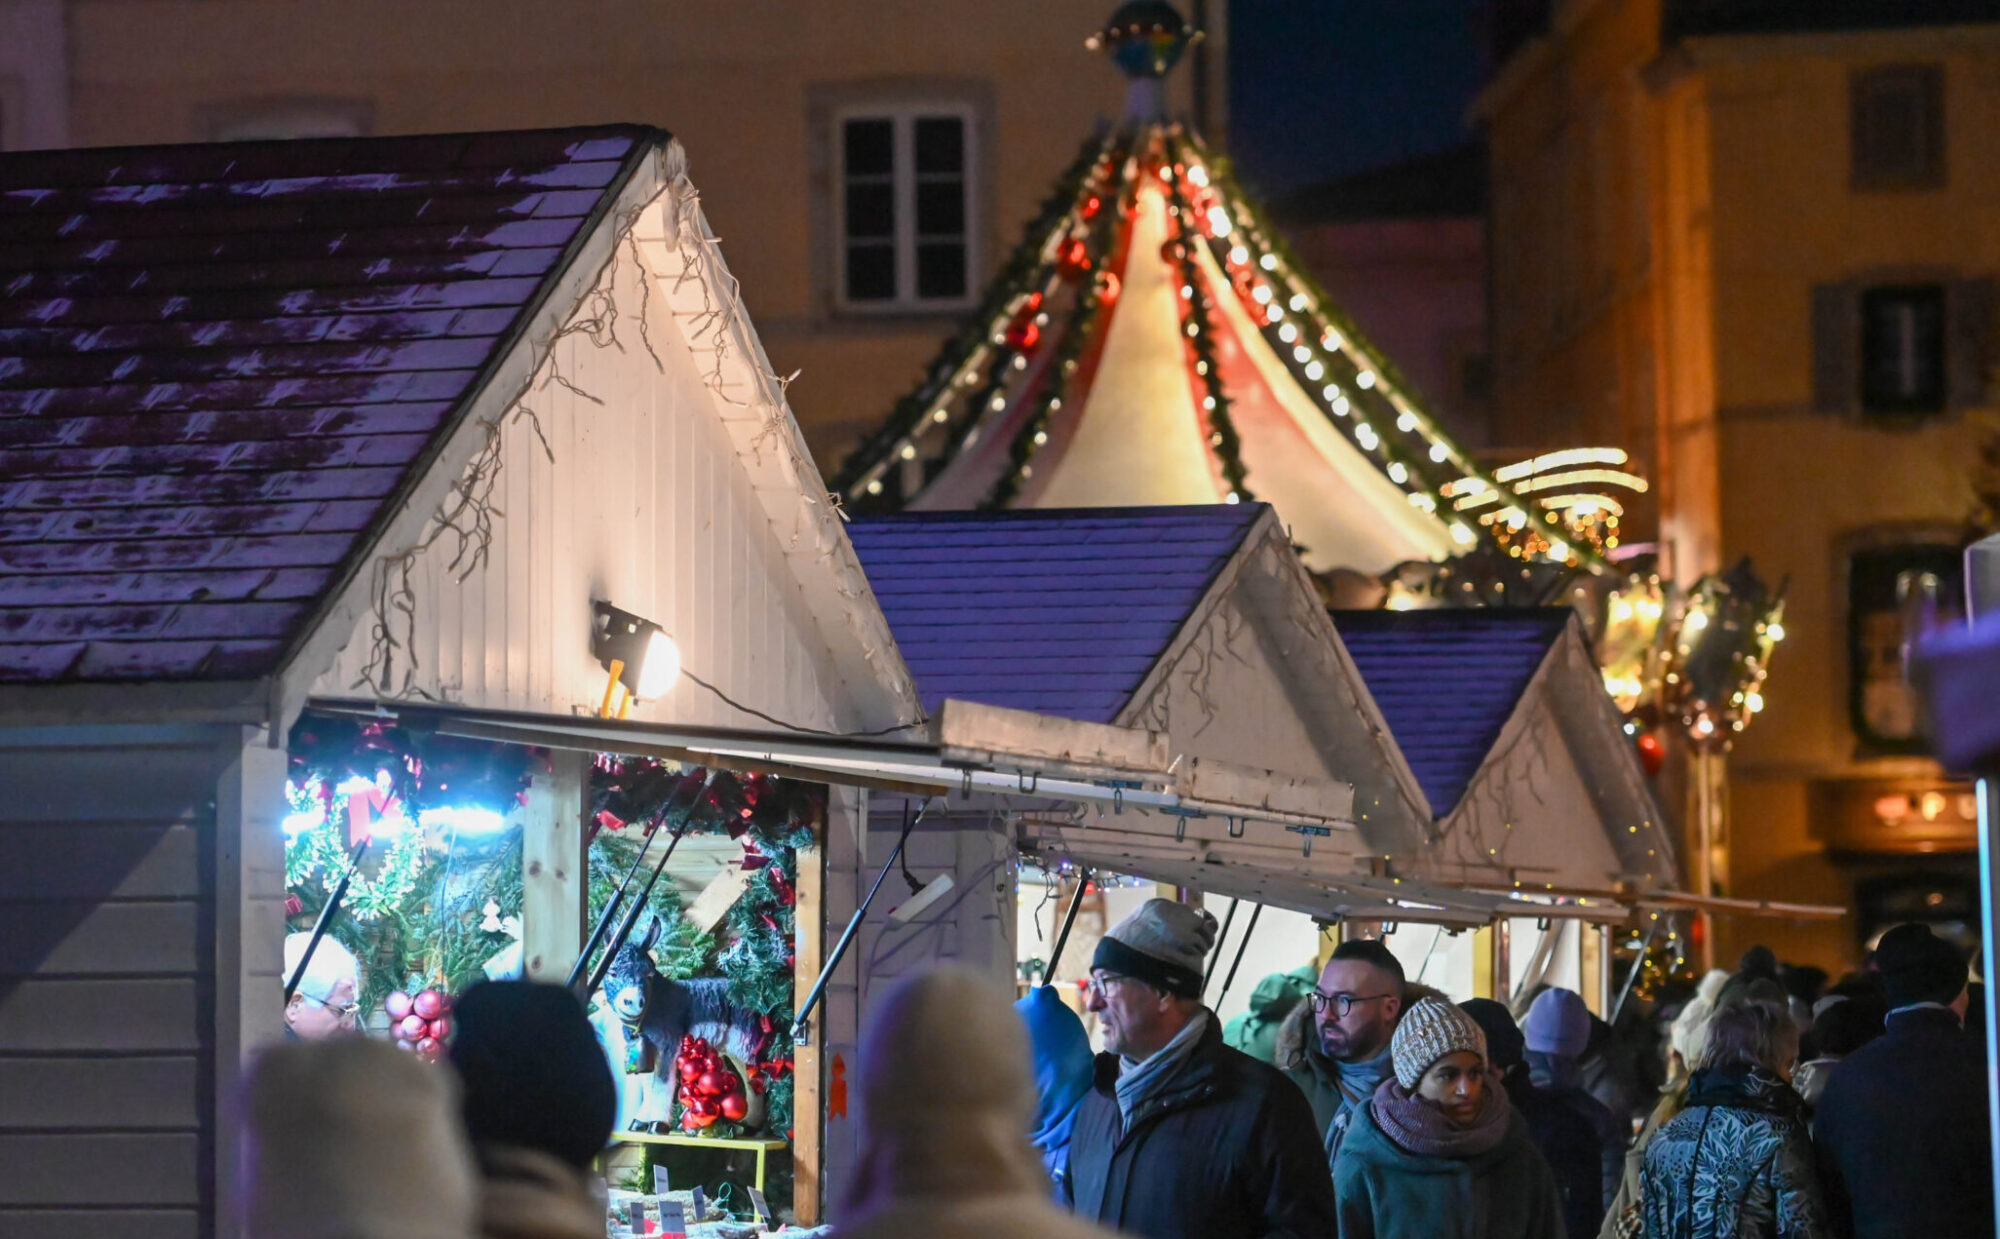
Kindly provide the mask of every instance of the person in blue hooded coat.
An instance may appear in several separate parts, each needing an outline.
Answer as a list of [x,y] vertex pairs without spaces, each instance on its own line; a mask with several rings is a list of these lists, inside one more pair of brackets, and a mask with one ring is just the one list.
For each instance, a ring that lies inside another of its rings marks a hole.
[[1034,1071],[1037,1105],[1031,1139],[1053,1184],[1059,1184],[1067,1162],[1070,1141],[1079,1106],[1094,1081],[1094,1055],[1080,1017],[1064,1003],[1056,987],[1038,986],[1014,1004],[1029,1034]]

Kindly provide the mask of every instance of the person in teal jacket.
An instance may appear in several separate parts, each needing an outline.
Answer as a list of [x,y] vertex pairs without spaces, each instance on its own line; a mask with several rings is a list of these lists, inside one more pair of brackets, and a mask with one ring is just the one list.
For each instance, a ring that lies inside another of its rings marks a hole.
[[1392,1042],[1394,1073],[1357,1112],[1334,1163],[1339,1239],[1564,1239],[1564,1218],[1557,1184],[1522,1118],[1490,1074],[1483,1032],[1471,1017],[1448,1002],[1426,997],[1402,1016]]
[[1317,981],[1318,970],[1310,964],[1290,972],[1270,974],[1261,980],[1253,992],[1247,1011],[1229,1022],[1224,1031],[1224,1040],[1226,1044],[1262,1062],[1275,1065],[1279,1033],[1287,1017],[1302,1003]]

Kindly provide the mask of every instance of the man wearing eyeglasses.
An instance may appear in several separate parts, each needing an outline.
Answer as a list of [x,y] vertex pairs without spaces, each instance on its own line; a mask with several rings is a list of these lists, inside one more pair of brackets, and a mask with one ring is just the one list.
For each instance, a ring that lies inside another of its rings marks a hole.
[[1317,987],[1281,1029],[1277,1064],[1306,1093],[1331,1167],[1356,1108],[1366,1103],[1382,1080],[1394,1074],[1389,1045],[1405,1005],[1432,990],[1407,985],[1401,963],[1379,940],[1354,939],[1341,943],[1322,971]]
[[1202,1002],[1203,965],[1216,937],[1216,920],[1200,908],[1153,898],[1103,937],[1093,959],[1086,1007],[1098,1017],[1105,1052],[1097,1056],[1094,1083],[1079,1106],[1058,1199],[1086,1220],[1151,1239],[1320,1239],[1338,1230],[1332,1182],[1308,1104],[1279,1071],[1225,1045],[1218,1021]]
[[[324,936],[314,949],[305,972],[284,1011],[287,1040],[319,1040],[359,1032],[360,966],[352,952],[330,936]],[[288,935],[285,944],[285,979],[295,973],[313,935],[302,932]]]

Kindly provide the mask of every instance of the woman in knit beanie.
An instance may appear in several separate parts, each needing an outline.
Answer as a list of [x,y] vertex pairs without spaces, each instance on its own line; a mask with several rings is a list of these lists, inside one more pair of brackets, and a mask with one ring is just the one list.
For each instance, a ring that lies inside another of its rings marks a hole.
[[1342,1145],[1334,1169],[1342,1239],[1424,1239],[1437,1235],[1471,1235],[1481,1239],[1563,1239],[1565,1222],[1554,1177],[1489,1064],[1485,1036],[1471,1016],[1444,1000],[1426,997],[1404,1012],[1390,1045],[1394,1071],[1357,1116]]

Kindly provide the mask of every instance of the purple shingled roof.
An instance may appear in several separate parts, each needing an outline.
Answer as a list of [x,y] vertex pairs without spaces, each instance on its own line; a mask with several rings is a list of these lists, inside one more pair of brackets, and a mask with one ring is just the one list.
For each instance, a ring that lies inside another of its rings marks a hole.
[[637,153],[665,135],[638,126],[527,132],[53,151],[0,155],[0,680],[39,682],[238,678],[272,672],[429,460],[432,444],[470,402],[627,177]]
[[1336,628],[1437,818],[1453,812],[1516,708],[1527,685],[1574,614],[1566,608],[1506,609],[1481,608],[1398,611],[1332,611]]
[[928,711],[952,697],[1103,724],[1115,720],[1265,509],[1261,504],[1184,507],[913,513],[854,520],[847,529]]

